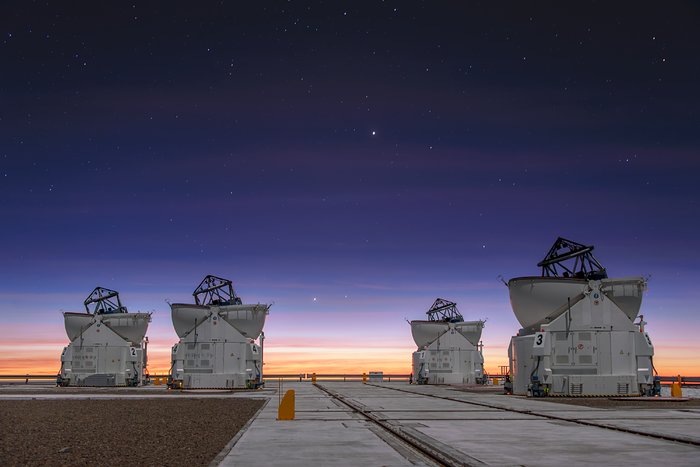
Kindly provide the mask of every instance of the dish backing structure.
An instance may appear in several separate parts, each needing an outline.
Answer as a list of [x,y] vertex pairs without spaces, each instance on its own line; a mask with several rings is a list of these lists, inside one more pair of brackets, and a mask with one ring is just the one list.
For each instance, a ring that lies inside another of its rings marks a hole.
[[[270,306],[266,304],[243,304],[233,289],[232,281],[208,274],[193,292],[194,304],[171,304],[172,323],[180,339],[172,349],[172,360],[171,373],[168,383],[169,387],[199,389],[210,388],[256,388],[263,385],[263,349],[264,335],[262,331]],[[260,337],[259,344],[255,342]]]
[[511,340],[508,353],[514,394],[537,396],[651,395],[658,392],[659,386],[654,377],[653,360],[654,349],[650,338],[644,329],[643,316],[635,323],[647,285],[644,277],[608,278],[607,271],[592,255],[593,248],[559,237],[539,265],[542,276],[513,278],[507,283],[512,309],[522,328]]
[[484,380],[482,346],[480,342],[484,321],[473,321],[465,322],[454,302],[438,298],[426,313],[428,320],[415,320],[410,322],[413,339],[418,348],[412,355],[412,370],[414,382],[418,384],[482,384]]
[[151,318],[151,313],[131,313],[122,305],[118,292],[101,287],[96,287],[84,302],[85,312],[63,312],[65,329],[71,342],[61,353],[61,366],[56,383],[61,386],[137,386],[144,383],[147,360],[147,341],[145,337]]

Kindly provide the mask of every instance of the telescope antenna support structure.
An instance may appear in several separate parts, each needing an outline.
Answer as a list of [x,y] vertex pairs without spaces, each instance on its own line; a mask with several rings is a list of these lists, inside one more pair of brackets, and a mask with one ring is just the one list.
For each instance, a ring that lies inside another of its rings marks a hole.
[[[127,309],[121,302],[117,291],[97,286],[84,301],[84,305],[87,313],[92,314],[127,313]],[[92,310],[90,305],[94,305]]]
[[594,247],[593,245],[588,246],[560,237],[554,243],[543,260],[538,263],[538,267],[542,267],[542,277],[570,277],[586,279],[600,279],[607,278],[607,274],[606,270],[596,259],[592,254]]
[[202,281],[192,294],[197,305],[211,305],[234,304],[242,304],[241,298],[236,295],[231,280],[226,279],[212,275],[207,275]]
[[457,308],[456,303],[443,299],[437,298],[426,314],[428,315],[428,321],[460,322],[464,320]]

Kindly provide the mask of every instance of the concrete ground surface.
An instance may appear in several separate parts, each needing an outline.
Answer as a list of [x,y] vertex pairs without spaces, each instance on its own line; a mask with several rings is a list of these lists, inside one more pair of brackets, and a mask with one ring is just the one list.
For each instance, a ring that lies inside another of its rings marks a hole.
[[[230,452],[221,462],[221,466],[234,466],[252,464],[273,466],[326,465],[408,466],[414,465],[373,431],[373,426],[310,383],[285,383],[282,393],[291,388],[295,391],[295,406],[296,418],[292,421],[277,421],[278,399],[273,399],[263,410],[243,434]],[[355,386],[362,383],[346,383]]]
[[[491,393],[458,391],[446,386],[416,386],[401,382],[365,384],[358,382],[318,382],[321,386],[395,429],[418,436],[425,443],[441,447],[466,465],[641,465],[661,463],[677,466],[699,466],[700,461],[700,408],[663,408],[629,409],[586,407]],[[268,382],[267,390],[252,392],[205,391],[165,391],[163,387],[53,391],[35,387],[17,391],[0,391],[0,399],[8,400],[190,398],[257,398],[269,401],[259,414],[228,445],[215,459],[220,465],[231,466],[251,464],[271,466],[352,466],[359,465],[382,466],[436,465],[433,460],[309,382],[285,382],[281,392],[291,389],[296,390],[296,419],[292,421],[276,421],[279,396],[277,382]],[[689,444],[622,431],[617,429],[681,438]],[[576,421],[600,426],[586,426]]]
[[[443,443],[463,457],[465,465],[591,465],[637,465],[662,462],[677,466],[700,466],[700,447],[596,426],[586,426],[566,421],[578,420],[610,426],[681,437],[700,443],[700,410],[646,409],[642,411],[601,409],[561,404],[512,396],[458,392],[444,386],[411,386],[405,383],[382,383],[375,385],[357,383],[319,382],[322,386],[351,400],[381,419],[419,434],[428,442]],[[220,464],[227,466],[255,463],[274,466],[309,465],[403,465],[430,464],[429,460],[402,446],[351,409],[309,383],[287,383],[286,389],[295,389],[297,416],[295,421],[276,421],[277,402],[273,399],[243,434]],[[551,420],[535,414],[553,415],[565,420]],[[434,399],[431,394],[456,400]],[[531,413],[512,412],[502,409],[514,409]],[[458,401],[471,402],[488,406],[468,404]]]

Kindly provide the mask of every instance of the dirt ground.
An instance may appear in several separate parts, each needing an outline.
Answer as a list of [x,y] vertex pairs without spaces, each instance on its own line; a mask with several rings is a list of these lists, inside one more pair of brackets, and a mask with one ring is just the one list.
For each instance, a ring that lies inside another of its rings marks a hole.
[[195,393],[261,393],[260,389],[256,390],[246,389],[208,389],[186,390],[169,390],[166,386],[126,387],[64,387],[46,386],[0,385],[0,396],[5,395],[28,395],[32,396],[36,394],[45,395],[97,394],[98,395],[133,395],[162,396],[184,395]]
[[128,400],[0,400],[0,465],[98,465],[103,466],[146,465],[208,465],[264,403],[260,400],[238,398],[178,399],[151,399]]

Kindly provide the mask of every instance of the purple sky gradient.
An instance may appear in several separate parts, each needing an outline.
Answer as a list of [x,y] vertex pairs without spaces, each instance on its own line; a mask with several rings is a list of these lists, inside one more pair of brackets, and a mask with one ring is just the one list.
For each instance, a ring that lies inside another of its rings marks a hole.
[[[483,337],[489,359],[503,361],[509,336],[518,331],[505,288],[497,278],[539,274],[536,264],[559,235],[596,246],[595,254],[612,276],[651,275],[643,311],[665,367],[700,371],[697,303],[700,215],[700,114],[699,8],[691,2],[652,7],[583,2],[574,7],[403,2],[274,2],[258,5],[166,6],[136,3],[97,6],[81,2],[67,6],[9,2],[0,18],[0,245],[0,323],[12,331],[14,342],[54,342],[55,355],[41,347],[49,364],[65,341],[59,309],[76,310],[95,285],[117,289],[130,310],[155,310],[150,334],[164,356],[174,339],[165,300],[184,301],[206,273],[230,277],[244,300],[274,302],[266,332],[271,347],[342,345],[347,354],[376,345],[404,348],[407,368],[413,346],[405,319],[419,319],[437,296],[455,301],[467,318],[489,318]],[[399,367],[397,349],[385,365]]]

